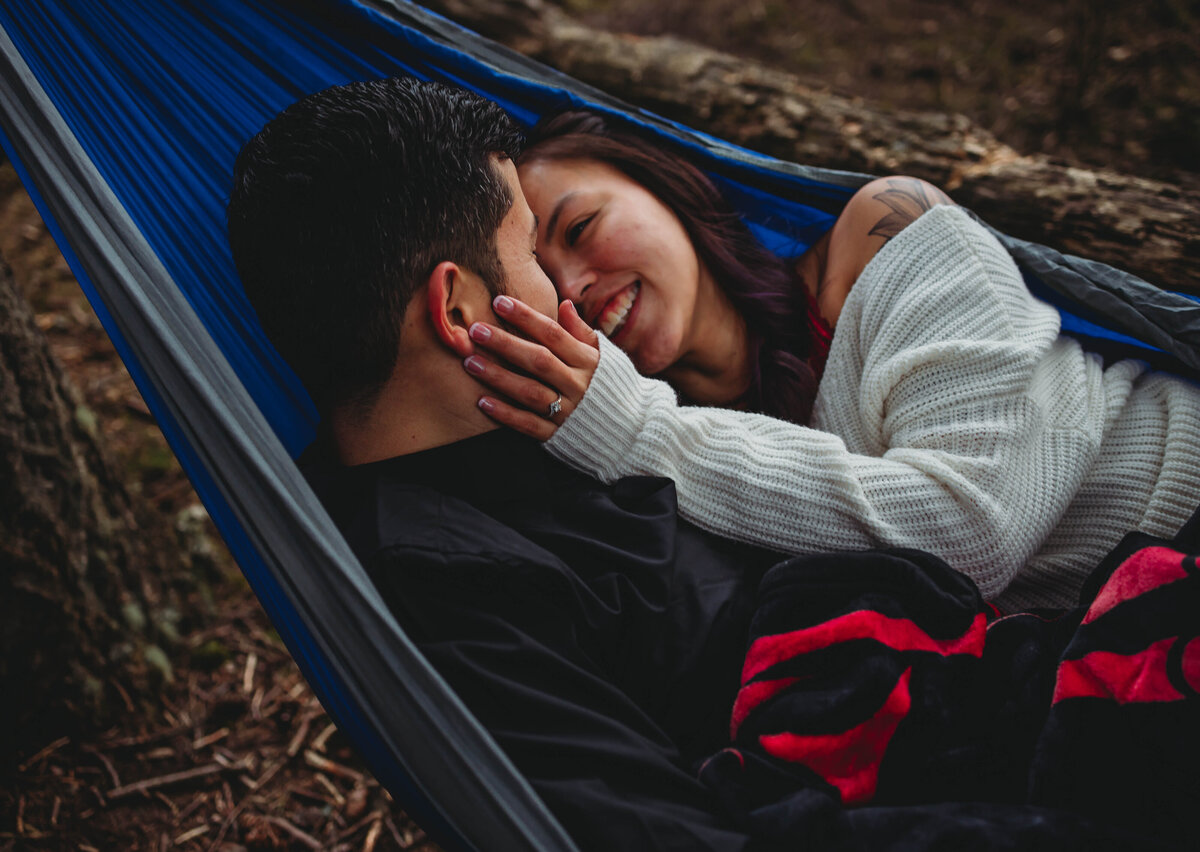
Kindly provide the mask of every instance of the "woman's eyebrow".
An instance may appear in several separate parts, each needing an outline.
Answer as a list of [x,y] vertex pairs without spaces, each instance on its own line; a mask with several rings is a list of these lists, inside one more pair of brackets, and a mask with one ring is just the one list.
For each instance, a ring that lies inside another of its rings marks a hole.
[[559,199],[547,222],[546,242],[551,241],[559,218],[566,204],[575,197],[578,193],[574,191],[567,193]]

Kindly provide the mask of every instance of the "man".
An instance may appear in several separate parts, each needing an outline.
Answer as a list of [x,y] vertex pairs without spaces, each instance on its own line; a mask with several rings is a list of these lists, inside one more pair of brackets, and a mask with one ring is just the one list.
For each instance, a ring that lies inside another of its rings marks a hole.
[[[533,252],[536,224],[511,164],[520,136],[501,109],[473,95],[434,84],[394,79],[331,88],[292,105],[249,142],[238,158],[228,214],[234,261],[265,330],[308,388],[322,416],[322,432],[303,464],[315,489],[407,631],[584,849],[740,849],[773,841],[788,849],[804,841],[826,848],[1150,848],[1145,825],[1190,832],[1192,755],[1200,752],[1193,716],[1200,694],[1173,704],[1157,679],[1148,694],[1124,687],[1115,707],[1090,680],[1055,685],[1058,652],[1070,640],[1108,660],[1129,635],[1107,614],[1058,622],[1016,617],[987,626],[984,605],[972,583],[929,556],[912,552],[839,555],[780,564],[762,579],[778,555],[715,538],[678,519],[671,482],[642,476],[607,485],[563,467],[523,436],[499,430],[475,405],[483,389],[464,368],[476,322],[498,323],[492,299],[507,294],[552,317],[557,299]],[[1158,571],[1117,572],[1118,603],[1147,606],[1143,626],[1164,623],[1159,584],[1182,625],[1166,628],[1166,641],[1191,629],[1200,580],[1160,553]],[[1170,791],[1129,807],[1129,790],[1150,789],[1127,766],[1163,771],[1164,754],[1183,767]],[[1135,745],[1152,736],[1170,744],[1114,759],[1113,719],[1139,724]],[[1036,801],[1061,801],[1100,820],[1025,805],[1027,775]],[[1200,685],[1200,668],[1185,650],[1172,665]],[[731,706],[738,750],[728,749]],[[1135,835],[1111,830],[1112,814]],[[755,674],[738,690],[742,667]],[[1145,660],[1162,668],[1167,652]]]
[[412,637],[527,777],[579,844],[592,848],[742,848],[747,838],[724,823],[689,764],[723,746],[757,579],[776,556],[717,539],[677,520],[671,483],[642,477],[607,486],[556,463],[531,440],[497,428],[475,405],[483,389],[462,367],[474,350],[468,330],[477,321],[497,322],[492,297],[508,293],[553,317],[557,299],[533,252],[535,224],[511,164],[521,137],[502,109],[466,92],[400,78],[331,88],[291,106],[250,142],[238,157],[228,214],[231,245],[245,288],[269,336],[300,377],[322,413],[322,435],[303,463],[314,487]]

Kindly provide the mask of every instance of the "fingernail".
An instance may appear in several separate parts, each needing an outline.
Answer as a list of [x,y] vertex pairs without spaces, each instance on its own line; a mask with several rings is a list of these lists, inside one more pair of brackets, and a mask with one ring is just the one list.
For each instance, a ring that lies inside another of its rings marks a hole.
[[485,370],[485,365],[482,359],[473,355],[468,357],[464,361],[464,368],[470,373],[478,375],[483,374]]
[[495,405],[494,401],[486,397],[478,399],[478,404],[479,408],[486,412],[494,411]]
[[484,324],[476,322],[469,327],[469,335],[475,340],[482,342],[488,341],[492,335],[491,330]]
[[494,297],[493,304],[495,310],[500,313],[508,313],[513,309],[514,305],[513,300],[506,296],[501,295]]

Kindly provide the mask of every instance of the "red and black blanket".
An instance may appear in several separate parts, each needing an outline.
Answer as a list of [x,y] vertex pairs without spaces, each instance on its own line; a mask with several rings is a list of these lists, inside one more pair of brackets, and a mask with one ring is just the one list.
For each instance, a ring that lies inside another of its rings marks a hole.
[[700,774],[732,814],[767,848],[884,849],[1200,849],[1200,620],[1200,513],[1171,542],[1132,534],[1094,572],[1075,611],[1001,614],[981,599],[973,583],[927,553],[900,550],[798,558],[775,567],[764,579],[731,725],[732,746],[704,763]]

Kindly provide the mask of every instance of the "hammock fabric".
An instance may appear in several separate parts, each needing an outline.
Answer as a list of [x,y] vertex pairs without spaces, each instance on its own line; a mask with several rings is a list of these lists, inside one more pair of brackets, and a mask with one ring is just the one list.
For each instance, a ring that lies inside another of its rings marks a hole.
[[[7,0],[0,8],[0,139],[150,408],[255,591],[325,707],[401,805],[448,849],[573,849],[572,842],[514,767],[409,641],[291,461],[315,433],[315,413],[299,382],[266,341],[236,279],[225,236],[224,210],[234,157],[242,144],[281,109],[305,94],[346,81],[404,74],[462,85],[501,103],[522,124],[566,108],[585,107],[628,120],[692,155],[737,205],[760,240],[782,255],[797,255],[830,226],[847,198],[870,177],[774,161],[639,111],[401,0],[173,0]],[[1065,330],[1189,375],[1200,375],[1200,306],[1108,267],[1000,235],[1036,291],[1063,310]]]

